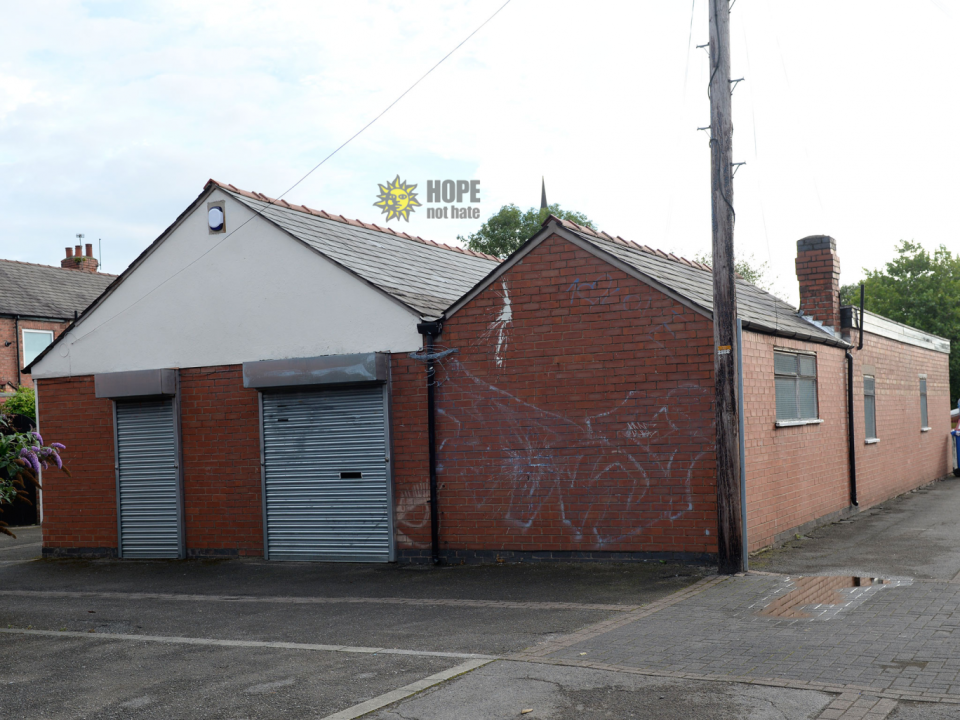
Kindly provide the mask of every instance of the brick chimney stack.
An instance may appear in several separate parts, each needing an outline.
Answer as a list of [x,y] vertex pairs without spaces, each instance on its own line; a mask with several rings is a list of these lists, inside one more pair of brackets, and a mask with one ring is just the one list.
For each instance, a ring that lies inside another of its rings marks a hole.
[[832,237],[820,235],[803,238],[797,242],[796,271],[799,283],[800,297],[800,310],[806,315],[838,331],[840,327],[839,309],[840,265],[836,249],[836,242]]
[[84,255],[82,245],[77,245],[73,248],[65,247],[65,258],[61,260],[61,268],[76,270],[83,272],[96,273],[99,265],[97,259],[93,257],[93,248],[92,243],[88,243],[85,247],[86,251]]

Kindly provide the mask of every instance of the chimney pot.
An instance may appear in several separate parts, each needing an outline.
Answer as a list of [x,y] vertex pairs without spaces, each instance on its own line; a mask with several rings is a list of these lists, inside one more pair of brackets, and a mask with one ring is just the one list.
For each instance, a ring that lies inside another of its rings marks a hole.
[[78,257],[82,257],[82,249],[81,245],[76,245],[75,248],[75,256]]
[[69,247],[65,247],[65,254],[66,258],[72,258],[73,256],[73,248]]
[[85,247],[86,253],[85,251],[85,256],[88,257],[93,257],[92,244],[93,243],[87,243]]

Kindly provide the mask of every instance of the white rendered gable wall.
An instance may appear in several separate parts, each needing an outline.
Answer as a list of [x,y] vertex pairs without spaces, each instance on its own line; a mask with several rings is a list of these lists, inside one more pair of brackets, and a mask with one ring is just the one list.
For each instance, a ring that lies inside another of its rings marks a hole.
[[[219,190],[208,196],[92,314],[82,321],[32,369],[34,379],[145,369],[231,365],[247,361],[368,352],[411,352],[422,346],[416,328],[418,316],[258,216],[228,238],[208,233],[206,202],[224,199],[227,233],[237,229],[254,213]],[[200,257],[219,241],[224,241],[205,256]]]

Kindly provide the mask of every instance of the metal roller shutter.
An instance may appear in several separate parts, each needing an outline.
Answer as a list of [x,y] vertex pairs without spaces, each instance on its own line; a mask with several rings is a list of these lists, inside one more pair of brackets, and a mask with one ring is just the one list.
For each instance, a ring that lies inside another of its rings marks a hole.
[[390,509],[386,463],[386,440],[383,387],[377,387],[285,393],[262,394],[265,509],[268,557],[279,560],[374,561],[385,562],[390,559]]
[[179,485],[174,407],[173,399],[116,403],[116,426],[120,553],[124,558],[176,558],[180,556]]

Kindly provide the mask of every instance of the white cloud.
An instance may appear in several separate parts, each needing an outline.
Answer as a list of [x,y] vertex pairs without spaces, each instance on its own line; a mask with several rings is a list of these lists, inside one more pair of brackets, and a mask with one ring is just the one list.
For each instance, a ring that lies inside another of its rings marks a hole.
[[[499,0],[467,2],[88,2],[18,3],[0,25],[0,167],[5,191],[0,198],[0,256],[55,264],[77,231],[104,240],[105,269],[118,273],[195,198],[208,176],[277,196],[378,113],[503,3]],[[543,175],[550,200],[585,212],[607,231],[690,256],[710,246],[709,163],[706,135],[694,129],[708,123],[706,53],[688,47],[690,2],[575,3],[516,0],[370,129],[293,191],[290,200],[377,222],[376,185],[397,175],[423,186],[429,178],[480,178],[483,218],[503,204],[536,205]],[[746,163],[736,179],[737,246],[770,265],[792,295],[795,241],[806,234],[827,233],[837,237],[846,283],[890,258],[899,239],[956,246],[953,206],[960,190],[958,142],[950,122],[958,113],[955,79],[960,69],[951,44],[960,12],[957,0],[906,4],[885,0],[811,0],[802,4],[739,0],[733,11],[733,72],[748,78],[734,93],[735,154]],[[480,221],[438,222],[418,213],[404,229],[445,242],[475,229]],[[691,44],[706,41],[706,0],[697,0]]]

